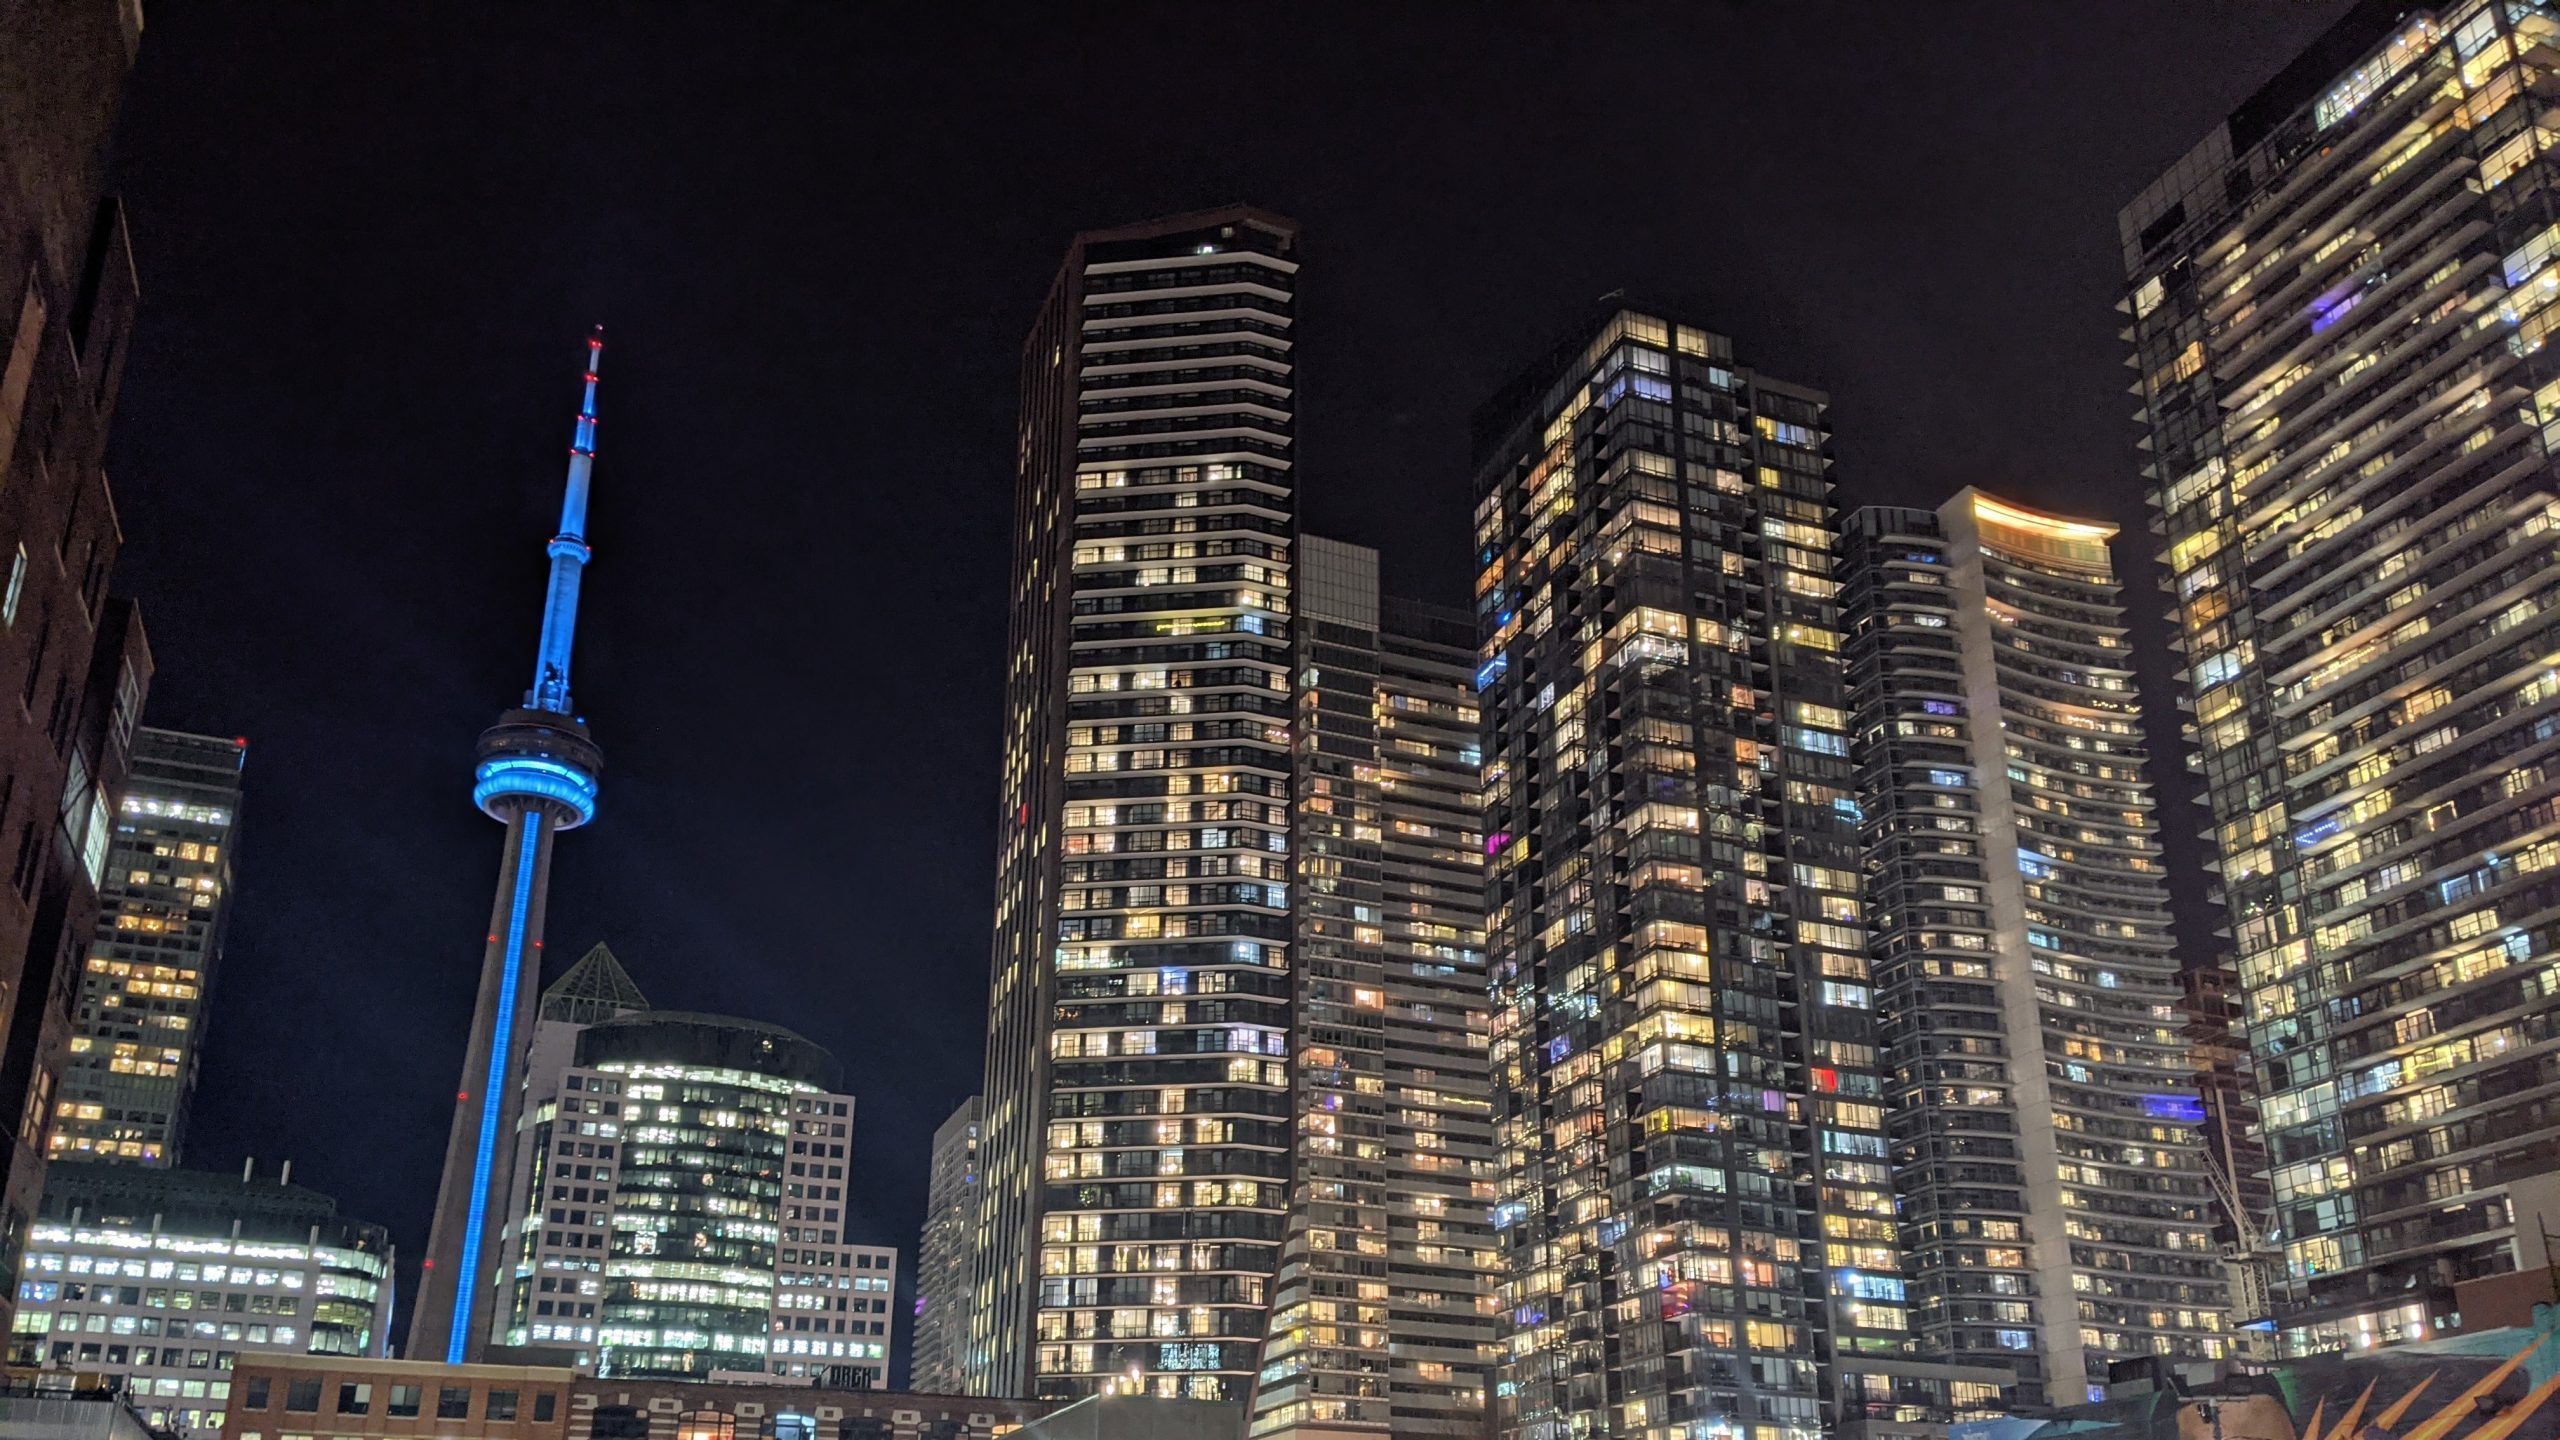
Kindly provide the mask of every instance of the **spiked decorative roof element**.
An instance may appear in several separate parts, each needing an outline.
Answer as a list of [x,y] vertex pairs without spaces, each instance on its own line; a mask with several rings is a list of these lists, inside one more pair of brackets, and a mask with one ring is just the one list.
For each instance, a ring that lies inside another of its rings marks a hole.
[[650,1010],[650,1003],[607,946],[599,942],[543,992],[538,1016],[545,1020],[593,1024],[625,1014]]

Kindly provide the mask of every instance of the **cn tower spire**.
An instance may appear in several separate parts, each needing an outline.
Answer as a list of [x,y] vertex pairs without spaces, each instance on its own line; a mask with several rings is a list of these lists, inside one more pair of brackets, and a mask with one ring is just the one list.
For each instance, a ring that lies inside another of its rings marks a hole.
[[597,397],[603,340],[600,324],[588,338],[582,402],[573,433],[559,530],[548,544],[551,566],[533,687],[527,693],[526,708],[571,714],[569,675],[582,570],[592,554],[584,536],[591,473],[596,450]]
[[486,930],[473,1022],[466,1044],[442,1179],[408,1339],[409,1357],[464,1364],[491,1342],[524,1343],[507,1297],[532,1282],[522,1272],[530,1254],[522,1228],[528,1214],[516,1172],[524,1064],[537,1002],[551,851],[557,834],[594,818],[603,756],[571,707],[569,670],[581,576],[591,552],[583,536],[595,445],[597,379],[603,345],[600,327],[587,341],[582,400],[574,432],[559,530],[548,543],[549,579],[533,687],[480,738],[472,795],[479,809],[506,827],[496,893]]

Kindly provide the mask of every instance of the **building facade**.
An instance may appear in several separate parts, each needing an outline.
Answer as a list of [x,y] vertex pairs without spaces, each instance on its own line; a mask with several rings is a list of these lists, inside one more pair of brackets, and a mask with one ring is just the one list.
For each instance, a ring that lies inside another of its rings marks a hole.
[[201,1431],[222,1428],[237,1362],[262,1355],[381,1356],[394,1309],[395,1260],[384,1228],[342,1216],[331,1198],[289,1182],[289,1173],[272,1180],[86,1161],[56,1162],[41,1217],[33,1229],[11,1342],[11,1363],[113,1375],[126,1381],[134,1402],[154,1424]]
[[988,1440],[1015,1433],[1050,1408],[1042,1402],[900,1392],[801,1382],[690,1384],[598,1378],[575,1382],[568,1440]]
[[1624,309],[1603,318],[1489,404],[1479,418],[1476,529],[1493,1040],[1506,1353],[1496,1372],[1499,1429],[1534,1440],[1593,1433],[1666,1440],[1722,1425],[1767,1440],[1800,1440],[1944,1404],[1913,1375],[1861,898],[1861,857],[1832,547],[1835,530],[1823,395],[1740,366],[1725,336]]
[[570,665],[583,569],[592,552],[583,539],[596,441],[598,372],[603,346],[600,329],[587,343],[559,529],[548,543],[549,575],[532,687],[480,737],[472,800],[507,830],[435,1210],[407,1345],[409,1356],[463,1363],[476,1358],[499,1311],[506,1275],[497,1232],[519,1187],[512,1165],[521,1112],[525,1063],[536,1009],[551,850],[555,835],[593,819],[602,758],[570,699]]
[[1491,1206],[1494,1187],[1482,939],[1482,843],[1471,625],[1466,615],[1380,597],[1376,551],[1309,536],[1300,538],[1297,660],[1295,1134],[1287,1223],[1250,1429],[1254,1435],[1480,1435],[1493,1337]]
[[1290,1002],[1288,852],[1295,226],[1283,218],[1239,207],[1078,236],[1024,348],[984,1128],[984,1180],[965,1366],[974,1392],[1067,1398],[1111,1387],[1193,1398],[1243,1400],[1257,1366],[1281,1230],[1290,1132],[1286,1034]]
[[1487,1433],[1500,1261],[1491,1224],[1500,1171],[1494,1140],[1485,929],[1481,716],[1473,693],[1474,625],[1467,611],[1384,595],[1379,606],[1377,724],[1385,1038],[1390,1435],[1479,1437]]
[[926,1216],[919,1243],[909,1384],[928,1393],[965,1393],[967,1382],[963,1358],[967,1341],[971,1272],[978,1214],[983,1101],[972,1095],[939,1126],[932,1141]]
[[2551,456],[2560,385],[2550,333],[2560,322],[2560,165],[2543,112],[2560,67],[2560,16],[2531,0],[2471,0],[2438,6],[2363,3],[2124,210],[2128,329],[2176,626],[2284,1251],[2283,1344],[2293,1354],[2428,1337],[2452,1322],[2456,1285],[2516,1267],[2517,1218],[2508,1187],[2554,1168],[2560,1146],[2560,798],[2560,606],[2560,493]]
[[341,1440],[381,1437],[451,1440],[566,1440],[575,1371],[561,1366],[482,1363],[460,1365],[326,1354],[303,1355],[245,1355],[231,1376],[233,1397],[222,1431],[229,1440],[314,1440],[323,1433]]
[[0,51],[0,93],[10,97],[7,123],[0,126],[0,506],[0,685],[20,701],[0,724],[0,856],[9,868],[0,896],[0,1319],[14,1302],[29,1228],[37,1211],[77,981],[94,925],[117,791],[152,669],[136,610],[106,589],[122,537],[102,463],[139,294],[121,206],[104,192],[109,146],[142,23],[138,6],[113,0],[24,6]]
[[82,971],[69,1051],[48,1148],[52,1157],[175,1165],[199,1069],[208,994],[218,968],[231,895],[246,742],[145,727],[135,729],[130,773],[119,802],[101,890],[100,914]]
[[[621,1151],[621,1115],[588,1114],[584,1093],[564,1110],[565,1080],[576,1063],[578,1036],[590,1025],[649,1010],[649,1001],[606,945],[598,944],[544,991],[538,1004],[524,1068],[524,1097],[514,1138],[512,1174],[528,1178],[507,1210],[502,1234],[504,1293],[492,1312],[489,1344],[568,1347],[582,1364],[594,1363],[608,1224],[604,1222]],[[569,1213],[552,1216],[555,1205]]]
[[724,1379],[716,1382],[593,1376],[555,1365],[485,1363],[450,1367],[437,1362],[375,1361],[258,1356],[242,1363],[229,1440],[314,1440],[317,1435],[455,1440],[989,1440],[1018,1431],[1049,1408],[1041,1403],[913,1393],[785,1380]]
[[2140,711],[2106,525],[2040,514],[1967,489],[1938,510],[1863,508],[1846,517],[1840,551],[1872,963],[1888,1077],[1888,1123],[1915,1333],[1924,1354],[2012,1367],[2011,1404],[2028,1407],[2103,1398],[2109,1363],[2154,1354],[2181,1363],[2225,1357],[2228,1298],[2210,1179],[2205,1107],[2188,1047],[2154,800],[2145,774]]
[[[848,1240],[843,1203],[854,1099],[838,1092],[837,1064],[823,1049],[782,1028],[716,1016],[634,1009],[576,1026],[565,1064],[528,1065],[521,1174],[525,1183],[494,1342],[560,1349],[609,1375],[708,1378],[716,1372],[763,1371],[784,1375],[857,1374],[885,1389],[894,1322],[895,1250]],[[601,989],[616,1007],[637,996],[636,988],[598,983],[612,956],[600,948],[545,996],[544,1010],[557,1017]],[[536,1059],[557,1055],[537,1031]]]

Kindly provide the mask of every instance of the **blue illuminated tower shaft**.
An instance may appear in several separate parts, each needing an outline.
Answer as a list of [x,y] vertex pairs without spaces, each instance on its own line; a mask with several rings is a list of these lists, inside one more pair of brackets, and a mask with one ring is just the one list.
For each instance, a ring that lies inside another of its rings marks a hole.
[[507,827],[472,1022],[419,1293],[408,1334],[407,1357],[461,1364],[478,1358],[494,1320],[502,1233],[520,1208],[513,1168],[525,1057],[538,993],[551,848],[556,834],[592,819],[602,756],[570,704],[569,668],[580,581],[590,552],[583,533],[595,443],[597,375],[603,348],[600,333],[589,340],[583,398],[571,448],[560,530],[548,544],[551,567],[534,680],[520,707],[506,711],[479,742],[473,799],[483,811]]

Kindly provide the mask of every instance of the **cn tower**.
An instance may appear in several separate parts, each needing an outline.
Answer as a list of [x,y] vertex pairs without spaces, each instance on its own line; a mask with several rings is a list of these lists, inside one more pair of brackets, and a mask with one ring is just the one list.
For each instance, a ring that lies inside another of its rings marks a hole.
[[463,1363],[477,1359],[490,1327],[500,1246],[494,1240],[513,1203],[512,1165],[521,1101],[522,1069],[535,1010],[551,849],[555,834],[584,824],[593,817],[602,757],[570,700],[570,660],[582,570],[592,554],[583,536],[596,438],[596,400],[603,343],[600,326],[587,343],[582,402],[575,424],[559,530],[548,544],[549,581],[532,686],[519,707],[507,710],[479,740],[473,800],[506,830],[474,1012],[407,1351],[408,1358]]

